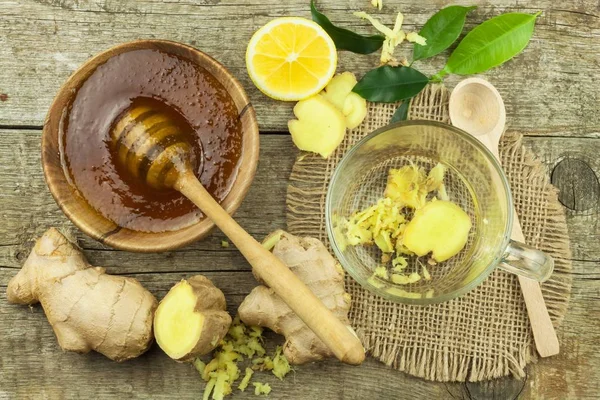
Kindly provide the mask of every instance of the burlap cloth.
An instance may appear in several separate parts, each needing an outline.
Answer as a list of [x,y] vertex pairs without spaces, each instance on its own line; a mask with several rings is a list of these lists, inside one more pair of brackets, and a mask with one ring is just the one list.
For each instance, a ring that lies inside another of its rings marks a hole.
[[[481,381],[511,374],[523,378],[525,365],[537,358],[529,321],[517,278],[497,269],[484,283],[474,290],[458,299],[426,307],[397,304],[374,295],[364,289],[350,277],[346,276],[346,286],[353,299],[350,319],[369,353],[386,364],[412,375],[435,381]],[[521,134],[507,132],[502,139],[500,149],[502,164],[511,184],[516,207],[527,243],[546,252],[555,258],[555,269],[551,279],[542,285],[543,293],[554,324],[558,326],[566,313],[571,287],[571,269],[569,241],[564,213],[557,198],[557,190],[550,184],[543,165],[521,143]],[[317,237],[328,244],[324,219],[326,191],[332,172],[345,152],[362,137],[389,122],[398,104],[369,104],[368,116],[361,126],[349,132],[341,145],[327,161],[318,156],[303,154],[298,157],[292,171],[287,194],[287,225],[290,232],[297,235]],[[427,119],[449,123],[448,110],[449,92],[442,84],[429,86],[413,100],[408,119]]]

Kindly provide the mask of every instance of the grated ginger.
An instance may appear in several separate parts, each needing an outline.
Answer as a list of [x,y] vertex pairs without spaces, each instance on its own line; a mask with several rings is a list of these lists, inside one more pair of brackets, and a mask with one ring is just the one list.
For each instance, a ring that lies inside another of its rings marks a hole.
[[[344,247],[348,245],[376,245],[382,252],[381,261],[383,265],[376,267],[369,282],[380,289],[386,281],[403,286],[423,280],[431,281],[431,275],[425,266],[421,265],[420,273],[416,271],[405,272],[408,267],[408,256],[422,256],[432,251],[434,260],[442,261],[456,254],[464,247],[470,226],[469,217],[454,203],[449,202],[444,183],[446,168],[443,164],[439,163],[427,173],[422,167],[411,164],[397,169],[390,169],[383,198],[364,210],[355,212],[346,219],[338,217],[336,221],[336,231],[344,243]],[[429,218],[431,208],[439,209],[434,218]],[[391,260],[391,270],[386,266]],[[435,238],[426,236],[435,233]],[[420,221],[425,221],[425,227]],[[425,214],[422,210],[428,210]]]
[[382,10],[383,4],[383,0],[371,0],[371,2],[370,2],[372,6],[377,8],[378,10]]
[[384,198],[379,200],[376,204],[364,210],[352,215],[346,223],[347,230],[346,235],[348,245],[371,244],[376,244],[383,253],[392,253],[396,250],[393,241],[400,236],[405,229],[406,221],[405,217],[400,208],[389,198]]
[[245,390],[248,386],[250,382],[250,380],[254,372],[254,370],[248,367],[245,370],[245,375],[244,377],[238,386],[238,389],[242,391],[246,391]]
[[383,196],[392,200],[399,206],[403,207],[405,206],[414,209],[420,208],[425,204],[427,195],[429,192],[427,182],[427,178],[423,169],[414,165],[408,165],[398,169],[392,169],[389,171],[387,185]]
[[399,274],[392,274],[391,277],[391,281],[396,284],[400,284],[404,285],[413,283],[417,282],[421,279],[420,275],[416,272],[414,272],[409,275]]
[[273,357],[273,365],[272,372],[275,376],[281,380],[291,371],[291,368],[289,362],[286,357],[282,353],[282,347],[278,346],[275,353]]
[[[388,174],[388,179],[383,198],[379,199],[376,204],[361,211],[355,212],[346,220],[339,221],[345,229],[345,245],[370,245],[374,244],[384,253],[382,261],[386,262],[393,258],[388,255],[393,253],[410,255],[414,254],[402,244],[402,237],[408,223],[404,208],[413,209],[419,209],[427,203],[427,196],[431,191],[438,190],[443,183],[445,167],[438,163],[427,176],[423,168],[413,165],[408,165],[398,169],[391,169]],[[408,264],[404,258],[400,257],[393,261],[393,266]]]
[[264,383],[254,382],[253,385],[255,387],[255,391],[254,394],[258,396],[261,395],[267,395],[271,392],[271,388],[269,384],[268,383],[262,384]]
[[[262,328],[257,326],[246,326],[236,316],[228,332],[215,351],[213,359],[206,363],[197,357],[193,363],[203,380],[207,382],[203,395],[203,400],[221,400],[232,392],[233,383],[240,378],[240,370],[238,364],[247,357],[250,361],[252,367],[246,367],[244,376],[237,388],[243,392],[249,385],[255,370],[268,370],[281,380],[292,370],[287,359],[283,354],[281,346],[277,347],[273,357],[269,357],[262,344]],[[259,390],[261,394],[267,395],[271,390],[269,384],[259,384],[260,390],[256,388],[258,383],[253,383],[255,391]]]

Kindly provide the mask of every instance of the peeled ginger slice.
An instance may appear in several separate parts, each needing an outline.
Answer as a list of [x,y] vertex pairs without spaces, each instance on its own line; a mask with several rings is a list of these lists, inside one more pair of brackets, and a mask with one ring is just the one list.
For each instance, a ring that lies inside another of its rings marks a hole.
[[160,346],[171,358],[178,359],[189,353],[195,346],[202,331],[205,319],[201,313],[194,312],[195,305],[197,300],[192,288],[186,281],[182,281],[174,287],[161,303],[157,311],[157,320],[162,322],[156,326],[155,331],[157,338],[160,337]]
[[300,101],[294,106],[294,113],[297,119],[288,121],[288,127],[295,145],[302,150],[317,153],[326,159],[337,148],[343,139],[346,131],[346,125],[344,116],[336,107],[320,95],[316,95]]
[[359,95],[352,92],[346,97],[342,111],[346,119],[346,122],[348,129],[353,129],[360,125],[366,116],[367,112],[367,107],[366,100]]
[[440,262],[447,260],[460,252],[466,244],[471,226],[471,220],[468,214],[457,205],[449,201],[439,201],[431,201],[416,211],[413,218],[406,226],[403,237],[403,245],[418,256],[423,256],[431,252],[433,260]]

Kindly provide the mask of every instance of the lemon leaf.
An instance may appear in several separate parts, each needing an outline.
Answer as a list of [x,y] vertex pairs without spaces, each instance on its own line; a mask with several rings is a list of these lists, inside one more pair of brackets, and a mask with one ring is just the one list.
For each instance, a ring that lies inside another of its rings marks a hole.
[[333,40],[338,50],[345,50],[360,54],[369,54],[376,51],[382,47],[385,37],[381,35],[364,36],[343,28],[336,27],[326,16],[318,11],[313,1],[311,1],[311,9],[312,19],[322,27]]
[[442,76],[448,73],[462,75],[477,74],[502,64],[520,53],[527,45],[533,33],[535,22],[540,13],[535,14],[509,13],[489,19],[469,32],[452,53],[444,69],[437,75]]
[[411,98],[420,92],[427,84],[429,80],[425,75],[413,68],[404,66],[394,67],[388,65],[384,65],[368,72],[364,76],[354,87],[352,91],[369,101],[376,102],[394,102]]
[[463,29],[466,17],[469,12],[477,7],[475,6],[468,7],[458,6],[449,6],[439,11],[430,18],[419,32],[419,35],[425,37],[427,41],[426,45],[414,44],[413,60],[419,60],[428,58],[436,55],[449,47],[459,36]]
[[392,123],[406,120],[408,116],[408,113],[411,99],[407,99],[402,102],[402,103],[394,113],[391,118],[390,123]]

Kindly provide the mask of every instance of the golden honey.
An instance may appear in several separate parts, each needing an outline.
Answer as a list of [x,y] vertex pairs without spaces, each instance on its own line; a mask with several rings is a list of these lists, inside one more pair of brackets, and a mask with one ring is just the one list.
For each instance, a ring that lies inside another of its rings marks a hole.
[[185,59],[155,50],[145,49],[126,52],[115,56],[95,69],[77,90],[64,118],[60,134],[64,160],[63,164],[73,187],[92,207],[119,226],[139,231],[156,232],[179,229],[197,222],[202,216],[201,212],[181,194],[171,189],[159,191],[148,186],[123,168],[111,143],[111,128],[126,110],[136,106],[148,106],[168,115],[192,133],[192,144],[196,156],[201,158],[196,164],[196,175],[207,190],[220,202],[227,196],[236,178],[242,147],[242,129],[234,101],[223,86],[206,70]]

